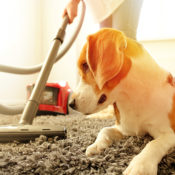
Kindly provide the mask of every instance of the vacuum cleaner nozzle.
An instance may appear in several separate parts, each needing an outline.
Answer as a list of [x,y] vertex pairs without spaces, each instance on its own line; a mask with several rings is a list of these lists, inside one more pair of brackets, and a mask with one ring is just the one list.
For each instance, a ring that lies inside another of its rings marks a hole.
[[56,126],[50,125],[52,126],[45,125],[47,126],[41,125],[43,126],[37,125],[3,125],[5,126],[0,126],[0,142],[5,142],[3,143],[16,141],[21,142],[26,142],[30,140],[34,140],[41,135],[44,135],[50,138],[51,136],[52,138],[57,136],[58,139],[65,139],[67,136],[67,132],[65,128],[60,126]]

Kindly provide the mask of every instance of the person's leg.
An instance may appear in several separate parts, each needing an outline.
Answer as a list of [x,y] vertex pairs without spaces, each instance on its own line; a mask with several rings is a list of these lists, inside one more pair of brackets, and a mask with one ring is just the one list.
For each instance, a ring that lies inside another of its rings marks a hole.
[[112,18],[112,27],[122,31],[129,37],[135,39],[136,39],[137,31],[139,20],[141,10],[142,6],[144,0],[125,0],[117,10],[113,13]]

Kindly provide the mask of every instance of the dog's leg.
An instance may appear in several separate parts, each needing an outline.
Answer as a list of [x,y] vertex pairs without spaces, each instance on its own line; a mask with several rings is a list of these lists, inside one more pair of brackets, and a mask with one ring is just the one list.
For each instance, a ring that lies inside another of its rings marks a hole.
[[123,136],[115,126],[113,127],[106,127],[102,129],[99,133],[95,142],[87,148],[86,153],[87,156],[91,156],[95,154],[98,154],[108,147],[114,142],[117,141],[123,137]]
[[125,170],[123,174],[126,175],[157,175],[157,168],[158,164],[161,160],[167,153],[169,149],[175,146],[175,134],[172,132],[168,133],[167,133],[159,135],[156,139],[148,143],[141,153],[134,157],[127,169]]

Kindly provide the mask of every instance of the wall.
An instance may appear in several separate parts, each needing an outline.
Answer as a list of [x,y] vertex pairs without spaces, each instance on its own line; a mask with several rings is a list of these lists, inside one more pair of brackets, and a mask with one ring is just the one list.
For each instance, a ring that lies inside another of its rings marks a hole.
[[[41,62],[42,43],[42,39],[41,37],[42,33],[41,26],[41,5],[40,0],[0,0],[0,21],[1,25],[0,30],[0,64],[4,64],[20,66],[28,66],[36,64]],[[6,74],[1,72],[0,75],[0,80],[1,84],[0,91],[0,100],[16,99],[15,100],[25,99],[26,93],[25,89],[27,84],[32,82],[36,77],[36,75],[19,76],[19,75]]]
[[151,40],[170,39],[175,38],[175,23],[172,21],[174,21],[175,11],[174,9],[175,5],[175,1],[173,0],[144,0],[144,2],[141,10],[141,14],[140,18],[138,31],[137,36],[138,39],[145,40]]
[[148,41],[141,41],[141,42],[144,46],[149,52],[160,66],[166,69],[166,70],[170,72],[175,76],[175,43],[175,39],[170,39],[172,40],[166,40]]

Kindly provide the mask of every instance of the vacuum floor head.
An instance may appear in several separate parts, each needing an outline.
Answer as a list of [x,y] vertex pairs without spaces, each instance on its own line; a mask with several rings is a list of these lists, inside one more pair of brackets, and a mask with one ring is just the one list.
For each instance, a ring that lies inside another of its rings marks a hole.
[[65,139],[67,136],[67,132],[65,128],[61,126],[56,126],[50,125],[52,126],[45,125],[47,126],[31,125],[3,125],[5,126],[0,126],[0,142],[5,142],[3,143],[17,141],[22,142],[26,142],[30,140],[34,140],[41,135],[44,135],[50,138],[51,137],[57,137],[57,139]]

